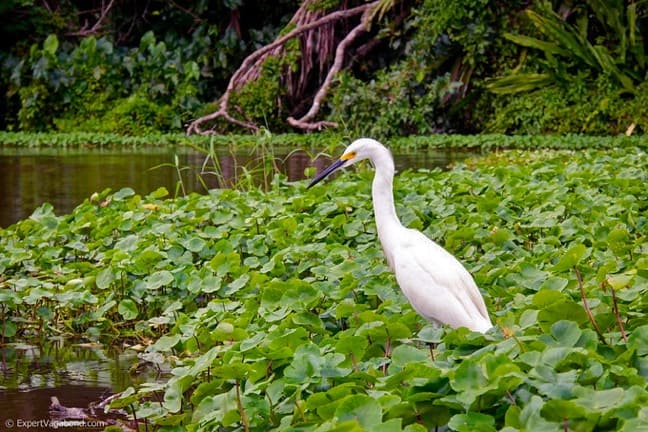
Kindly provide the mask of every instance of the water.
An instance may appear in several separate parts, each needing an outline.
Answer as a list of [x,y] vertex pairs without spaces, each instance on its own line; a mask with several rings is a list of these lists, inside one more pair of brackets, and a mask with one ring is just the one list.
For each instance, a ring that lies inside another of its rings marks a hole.
[[90,416],[83,425],[69,421],[65,423],[59,423],[59,428],[67,431],[100,430],[121,416],[103,414],[103,410],[97,410],[93,415],[88,408],[92,404],[96,404],[113,394],[119,392],[136,383],[156,380],[156,376],[151,376],[151,371],[142,375],[133,375],[130,371],[131,366],[137,362],[136,352],[123,352],[111,351],[99,346],[69,346],[63,347],[53,343],[47,347],[39,347],[31,345],[18,344],[0,347],[0,431],[27,429],[31,431],[50,431],[55,429],[53,422],[64,420],[50,415],[49,410],[52,395],[58,399],[61,405],[71,408],[82,408]]
[[[100,192],[107,188],[117,191],[123,187],[132,187],[138,194],[145,195],[164,185],[171,195],[183,192],[178,189],[179,174],[174,164],[177,156],[185,192],[204,192],[205,188],[228,187],[240,180],[245,174],[244,168],[252,172],[256,182],[264,182],[262,156],[242,150],[234,154],[225,149],[218,154],[219,176],[208,173],[214,169],[210,160],[204,173],[205,155],[196,151],[169,147],[132,150],[116,150],[14,149],[8,148],[0,149],[0,229],[28,217],[38,207],[46,202],[52,203],[57,214],[66,214],[95,192]],[[399,153],[394,154],[397,170],[440,167],[467,157],[468,152],[434,151]],[[330,158],[320,156],[314,162],[306,152],[287,149],[275,149],[275,164],[292,181],[304,180],[304,169],[314,165],[320,170],[330,163]],[[267,172],[272,171],[272,167],[267,167]]]

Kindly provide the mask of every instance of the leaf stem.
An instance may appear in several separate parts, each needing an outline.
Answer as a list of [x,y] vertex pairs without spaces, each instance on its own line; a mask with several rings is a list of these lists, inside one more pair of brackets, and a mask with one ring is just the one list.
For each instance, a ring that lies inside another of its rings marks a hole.
[[139,423],[137,417],[135,408],[132,403],[130,406],[134,421],[136,430],[139,430]]
[[607,344],[606,340],[593,316],[592,312],[587,301],[586,294],[584,288],[583,280],[580,272],[574,264],[573,268],[576,274],[581,295],[585,311],[597,334],[602,342]]
[[237,404],[243,426],[245,432],[249,432],[249,423],[243,406],[240,394],[240,385],[237,377],[235,380],[235,385]]
[[627,343],[627,339],[622,320],[619,312],[617,299],[616,296],[615,289],[612,287],[610,287],[611,293],[612,294],[613,306],[614,314],[621,333],[622,339],[623,339],[625,343]]
[[[0,340],[0,346],[4,347],[5,345],[5,327],[6,329],[5,321],[6,317],[5,316],[5,304],[1,304],[1,314],[2,328]],[[4,361],[3,364],[4,366]]]
[[352,353],[350,353],[350,356],[352,363],[354,371],[357,372],[359,371],[357,364],[357,362],[354,354]]
[[510,392],[511,391],[507,390],[505,392],[512,405],[516,406],[517,404],[515,398]]

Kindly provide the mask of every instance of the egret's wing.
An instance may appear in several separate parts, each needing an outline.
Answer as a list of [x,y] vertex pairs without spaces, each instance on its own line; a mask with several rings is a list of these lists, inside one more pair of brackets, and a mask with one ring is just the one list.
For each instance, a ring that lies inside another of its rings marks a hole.
[[459,261],[441,247],[416,230],[408,230],[407,235],[399,241],[398,251],[392,254],[394,262],[394,271],[399,285],[414,307],[424,317],[456,327],[464,326],[474,330],[484,331],[492,326],[482,297],[472,277]]

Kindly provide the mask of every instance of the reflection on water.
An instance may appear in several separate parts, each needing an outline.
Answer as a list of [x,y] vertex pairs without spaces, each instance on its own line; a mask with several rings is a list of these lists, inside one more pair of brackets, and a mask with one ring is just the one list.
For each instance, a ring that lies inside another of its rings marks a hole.
[[[154,382],[156,377],[149,374],[136,376],[128,372],[129,368],[138,361],[135,352],[126,353],[112,352],[99,347],[70,346],[61,348],[53,344],[45,348],[22,344],[0,347],[0,430],[19,429],[28,429],[32,431],[52,431],[49,409],[52,396],[56,397],[63,406],[87,409],[90,404],[98,402],[138,382]],[[65,431],[88,430],[88,428],[74,428],[66,427]]]
[[[313,161],[307,152],[290,149],[275,149],[275,158],[270,161],[245,149],[235,153],[224,148],[216,161],[206,159],[204,154],[196,151],[169,147],[128,150],[101,149],[87,150],[44,149],[0,149],[0,227],[5,227],[29,216],[34,210],[45,202],[52,203],[57,214],[68,213],[94,192],[100,192],[107,188],[117,191],[123,187],[130,187],[140,194],[145,195],[164,185],[172,195],[181,192],[179,180],[181,174],[185,193],[204,192],[206,188],[230,187],[249,178],[258,184],[268,183],[275,168],[284,173],[291,182],[305,179],[305,168],[315,165],[319,170],[330,163],[330,158],[320,156]],[[396,169],[444,167],[451,162],[465,158],[469,154],[452,151],[426,151],[395,154]],[[175,165],[176,155],[178,159],[178,170]]]

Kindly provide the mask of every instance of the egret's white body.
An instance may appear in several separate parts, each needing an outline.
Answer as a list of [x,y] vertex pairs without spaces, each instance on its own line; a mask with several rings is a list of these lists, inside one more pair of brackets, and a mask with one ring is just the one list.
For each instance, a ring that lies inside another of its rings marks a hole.
[[336,170],[350,165],[364,159],[369,159],[374,165],[375,173],[372,185],[373,206],[378,235],[387,261],[394,274],[401,289],[415,310],[426,319],[442,324],[447,324],[454,328],[466,327],[474,331],[485,332],[492,327],[483,298],[471,275],[455,257],[420,232],[403,226],[397,216],[393,196],[393,179],[395,171],[393,159],[389,150],[376,140],[362,137],[349,145],[339,160],[334,163],[311,182],[311,187]]

